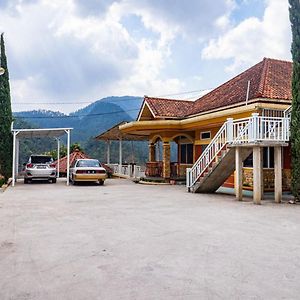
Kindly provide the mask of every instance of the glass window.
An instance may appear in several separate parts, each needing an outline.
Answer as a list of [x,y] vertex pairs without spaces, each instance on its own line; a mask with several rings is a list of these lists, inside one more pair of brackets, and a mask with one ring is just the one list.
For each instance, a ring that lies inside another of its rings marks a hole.
[[53,160],[51,156],[31,156],[31,163],[38,164],[42,164],[49,163],[53,162]]
[[193,162],[193,144],[181,144],[180,147],[180,161],[178,162],[185,164],[192,164]]
[[266,168],[274,168],[274,147],[264,147],[263,150],[263,167]]
[[[274,168],[274,147],[264,147],[263,150],[263,168]],[[253,154],[251,153],[244,162],[244,167],[253,167]]]
[[201,132],[201,139],[210,139],[211,137],[211,132],[209,131],[207,132]]
[[77,164],[77,167],[100,167],[100,164],[98,160],[79,160]]

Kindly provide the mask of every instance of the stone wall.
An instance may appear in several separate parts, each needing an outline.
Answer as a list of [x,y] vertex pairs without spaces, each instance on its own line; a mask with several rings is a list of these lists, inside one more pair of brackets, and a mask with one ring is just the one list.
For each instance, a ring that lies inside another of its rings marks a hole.
[[[274,191],[274,169],[265,169],[263,170],[264,190],[267,191]],[[253,188],[253,169],[251,168],[243,168],[243,188],[252,190]],[[291,186],[291,170],[289,169],[283,169],[282,178],[283,176],[283,190],[288,191],[290,190]]]

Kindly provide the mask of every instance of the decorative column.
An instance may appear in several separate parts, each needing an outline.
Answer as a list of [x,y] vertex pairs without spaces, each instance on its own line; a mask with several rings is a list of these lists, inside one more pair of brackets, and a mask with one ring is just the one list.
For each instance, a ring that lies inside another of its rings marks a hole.
[[263,170],[262,165],[263,161],[262,154],[262,147],[256,146],[254,147],[253,148],[253,200],[255,204],[261,204],[261,201],[263,197]]
[[278,146],[274,147],[274,167],[275,179],[274,183],[275,189],[275,201],[276,203],[280,203],[282,198],[282,148],[281,146]]
[[243,179],[242,181],[243,173],[243,168],[242,170],[243,165],[241,157],[241,147],[236,147],[235,150],[235,183],[234,181],[235,188],[236,200],[241,201],[242,201],[242,195]]
[[163,178],[169,179],[170,177],[171,170],[170,169],[170,143],[168,142],[163,142]]
[[149,162],[153,162],[156,161],[155,152],[156,152],[155,149],[155,144],[153,143],[149,143],[148,148],[149,146],[149,154],[148,156]]

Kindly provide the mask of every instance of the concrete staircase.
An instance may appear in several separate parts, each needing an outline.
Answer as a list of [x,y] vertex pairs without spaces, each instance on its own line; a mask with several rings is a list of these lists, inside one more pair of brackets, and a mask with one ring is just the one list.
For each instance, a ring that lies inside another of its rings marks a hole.
[[239,147],[240,151],[238,157],[239,160],[244,161],[250,155],[253,150],[253,145],[257,145],[265,143],[281,144],[289,141],[290,123],[290,111],[286,109],[285,117],[269,117],[261,116],[257,113],[253,113],[251,117],[235,120],[229,119],[223,124],[210,143],[205,149],[195,163],[192,168],[187,169],[186,179],[187,185],[187,190],[191,192],[204,193],[208,193],[216,191],[235,170],[235,147]]
[[[235,170],[235,148],[226,146],[220,153],[216,158],[208,167],[199,179],[190,189],[191,192],[198,193],[211,193],[216,191],[226,180]],[[243,162],[252,152],[252,148],[242,147],[241,155]]]

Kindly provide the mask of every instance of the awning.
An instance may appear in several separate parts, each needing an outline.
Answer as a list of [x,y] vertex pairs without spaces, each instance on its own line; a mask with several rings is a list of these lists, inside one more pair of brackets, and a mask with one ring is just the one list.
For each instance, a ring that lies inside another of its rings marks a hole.
[[120,131],[119,126],[126,124],[128,122],[122,122],[116,125],[104,132],[95,137],[96,140],[112,141],[114,140],[133,141],[141,141],[148,140],[148,136],[143,135],[139,135],[123,133],[124,132]]

